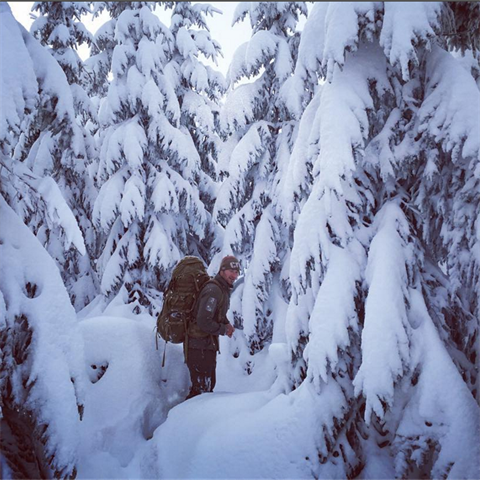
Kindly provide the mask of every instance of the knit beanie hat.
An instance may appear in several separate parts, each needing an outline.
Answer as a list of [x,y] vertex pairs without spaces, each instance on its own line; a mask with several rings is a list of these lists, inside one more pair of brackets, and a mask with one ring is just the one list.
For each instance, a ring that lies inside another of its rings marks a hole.
[[222,261],[220,267],[220,271],[226,270],[228,269],[233,270],[237,270],[240,274],[240,263],[238,259],[233,256],[227,256],[222,259]]

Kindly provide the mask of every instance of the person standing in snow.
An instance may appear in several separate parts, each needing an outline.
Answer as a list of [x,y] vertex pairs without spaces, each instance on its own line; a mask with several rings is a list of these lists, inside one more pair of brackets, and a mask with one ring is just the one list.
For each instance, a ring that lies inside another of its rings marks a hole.
[[240,263],[234,256],[227,256],[222,259],[219,271],[216,276],[205,284],[200,293],[194,308],[194,320],[189,324],[188,339],[186,347],[186,359],[191,379],[191,388],[187,399],[191,398],[205,392],[212,392],[216,382],[216,356],[219,349],[219,335],[226,335],[231,338],[235,329],[229,322],[226,316],[230,302],[230,294],[234,283],[240,272]]

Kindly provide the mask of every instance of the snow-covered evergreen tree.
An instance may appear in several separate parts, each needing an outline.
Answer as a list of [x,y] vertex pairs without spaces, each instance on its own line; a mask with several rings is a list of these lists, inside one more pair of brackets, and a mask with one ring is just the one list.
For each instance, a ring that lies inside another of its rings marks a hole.
[[1,172],[0,199],[0,390],[1,452],[15,478],[70,478],[75,477],[78,459],[78,438],[76,434],[83,411],[85,382],[83,352],[75,321],[75,314],[54,261],[22,221],[30,211],[41,218],[45,226],[61,228],[67,245],[74,244],[81,253],[85,253],[81,232],[58,187],[52,178],[39,176],[18,160],[13,151],[23,128],[41,120],[51,122],[54,129],[61,125],[72,126],[73,100],[66,79],[56,61],[13,17],[7,4],[0,5],[1,91],[10,93],[3,97],[0,118]]
[[[173,54],[167,67],[175,76],[176,86],[175,90],[180,108],[179,124],[181,129],[186,129],[193,140],[200,164],[193,178],[198,189],[201,201],[205,206],[210,218],[216,195],[217,166],[220,138],[218,134],[219,126],[219,105],[225,90],[225,79],[221,73],[202,63],[201,58],[203,57],[216,63],[221,51],[220,45],[211,37],[207,22],[207,16],[220,12],[208,4],[193,4],[189,2],[175,2],[172,8],[171,31],[175,39]],[[192,250],[209,263],[213,233],[211,222],[209,218],[205,238]]]
[[121,11],[117,5],[110,2],[93,2],[93,7],[92,11],[94,19],[98,19],[103,11],[108,11],[111,18],[98,28],[91,43],[90,54],[89,58],[85,62],[85,67],[89,77],[89,81],[87,87],[87,91],[92,99],[102,99],[107,95],[109,83],[109,75],[111,71],[113,52],[116,44],[115,39],[115,27],[118,15]]
[[[163,290],[168,282],[171,270],[178,260],[186,254],[203,255],[205,250],[202,245],[211,229],[208,211],[203,201],[208,202],[211,186],[206,180],[210,171],[201,172],[213,159],[213,115],[211,108],[218,95],[219,82],[216,74],[202,66],[197,59],[199,52],[214,58],[219,50],[207,32],[190,30],[191,25],[204,26],[203,16],[211,9],[204,7],[176,6],[171,31],[152,12],[153,2],[108,2],[107,7],[114,20],[115,46],[112,59],[113,79],[100,112],[100,120],[104,134],[102,141],[97,179],[101,186],[94,210],[94,220],[108,235],[100,261],[102,293],[111,298],[120,291],[129,296],[122,299],[134,305],[135,310],[151,304],[158,290]],[[198,149],[203,149],[201,158]]]
[[[292,356],[292,387],[313,392],[318,398],[318,418],[323,431],[318,441],[319,462],[311,461],[318,476],[349,476],[375,469],[372,456],[388,465],[388,457],[395,456],[394,470],[386,467],[385,476],[468,478],[479,471],[471,452],[478,447],[478,407],[474,399],[478,377],[474,339],[478,337],[478,238],[477,234],[479,138],[479,91],[471,74],[446,49],[442,27],[455,12],[445,3],[415,3],[408,7],[393,3],[324,3],[315,5],[302,35],[296,71],[299,99],[312,93],[312,78],[325,78],[304,113],[281,200],[283,220],[295,230],[290,265],[292,297],[287,314],[287,334]],[[457,448],[462,431],[468,440],[470,455]],[[445,373],[445,385],[432,367],[436,362]],[[453,402],[448,385],[454,385],[459,397]]]
[[236,50],[228,74],[230,88],[222,114],[222,127],[226,137],[219,164],[226,177],[219,191],[214,212],[215,218],[224,229],[223,238],[219,238],[215,246],[217,252],[212,266],[216,269],[222,256],[232,253],[239,258],[245,271],[244,280],[232,297],[232,309],[235,322],[243,323],[248,352],[252,354],[262,349],[272,341],[274,330],[274,318],[281,316],[285,306],[281,285],[282,267],[288,256],[288,243],[281,232],[273,199],[290,154],[296,122],[285,107],[284,98],[281,94],[282,87],[292,74],[296,59],[299,36],[296,27],[300,14],[306,15],[307,10],[304,2],[241,2],[234,13],[233,23],[242,21],[248,14],[252,28],[252,38]]
[[18,45],[18,50],[2,48],[2,64],[13,66],[2,70],[2,90],[12,92],[3,98],[1,124],[0,123],[2,175],[1,192],[7,202],[27,224],[35,224],[38,228],[37,235],[54,237],[53,231],[66,251],[73,245],[81,254],[85,254],[84,240],[75,218],[66,204],[58,185],[47,173],[53,171],[53,157],[68,148],[70,155],[84,156],[86,147],[82,133],[75,120],[73,97],[64,73],[54,58],[38,42],[13,20],[8,20],[12,13],[6,6],[2,13],[9,29],[4,36],[11,32],[13,40],[5,43]]
[[[32,25],[31,32],[42,44],[51,47],[51,53],[61,66],[66,75],[70,85],[76,84],[80,86],[84,70],[83,63],[77,52],[78,47],[84,44],[90,45],[92,41],[92,36],[81,21],[82,16],[90,13],[90,2],[35,2],[31,10],[39,13]],[[90,114],[90,109],[88,103],[84,102],[85,114]],[[85,98],[85,93],[78,91],[81,98],[76,98],[79,103]]]
[[32,8],[40,13],[32,25],[31,32],[43,45],[51,47],[51,53],[63,69],[72,92],[77,123],[84,137],[85,149],[80,156],[71,151],[69,146],[62,152],[51,149],[53,160],[50,173],[55,178],[74,213],[86,241],[87,255],[81,255],[73,248],[64,253],[52,244],[56,243],[49,234],[47,248],[60,265],[63,279],[71,297],[73,305],[79,310],[89,303],[99,293],[93,261],[96,255],[97,240],[91,219],[91,214],[96,193],[89,168],[95,159],[96,153],[93,137],[89,129],[94,128],[97,123],[95,109],[84,88],[90,81],[76,49],[84,43],[91,45],[92,37],[81,21],[81,17],[91,11],[88,3],[74,2],[36,2]]

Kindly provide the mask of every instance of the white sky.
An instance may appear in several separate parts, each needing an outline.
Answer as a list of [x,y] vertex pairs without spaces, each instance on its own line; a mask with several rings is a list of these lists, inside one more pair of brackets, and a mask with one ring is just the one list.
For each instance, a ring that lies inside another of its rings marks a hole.
[[[243,22],[232,27],[231,25],[234,12],[239,2],[214,2],[204,2],[210,4],[223,12],[223,15],[217,14],[212,17],[208,15],[207,20],[213,40],[214,39],[221,43],[224,59],[220,58],[217,69],[226,75],[230,62],[237,47],[251,38],[251,29],[248,16]],[[34,2],[8,2],[14,16],[28,31],[32,23],[29,13]],[[110,17],[105,13],[93,22],[88,16],[83,16],[83,22],[88,30],[93,34]],[[170,24],[171,9],[164,14],[163,7],[158,7],[155,11],[166,25]],[[80,56],[85,59],[88,55],[88,48],[79,49]]]

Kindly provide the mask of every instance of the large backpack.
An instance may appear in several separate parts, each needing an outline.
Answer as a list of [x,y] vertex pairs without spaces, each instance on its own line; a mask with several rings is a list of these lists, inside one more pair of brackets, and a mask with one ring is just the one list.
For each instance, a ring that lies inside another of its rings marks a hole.
[[193,312],[198,295],[204,285],[210,278],[203,263],[199,258],[192,256],[187,256],[178,262],[173,271],[171,279],[164,296],[163,308],[157,318],[157,334],[167,342],[178,343],[184,342],[186,334]]

